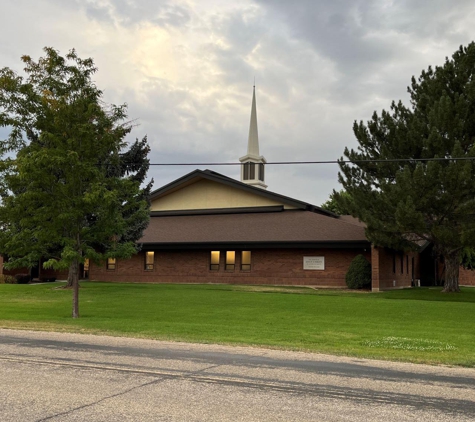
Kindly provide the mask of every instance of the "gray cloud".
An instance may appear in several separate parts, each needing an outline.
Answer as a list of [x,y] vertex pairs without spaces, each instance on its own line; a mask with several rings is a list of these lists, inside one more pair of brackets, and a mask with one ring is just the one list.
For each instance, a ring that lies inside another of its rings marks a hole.
[[[429,65],[440,64],[462,44],[466,44],[474,38],[475,6],[467,0],[402,1],[358,0],[352,1],[294,0],[244,0],[240,2],[204,0],[198,2],[142,0],[39,0],[32,2],[7,0],[2,6],[3,16],[22,18],[22,29],[18,29],[17,19],[3,19],[0,31],[3,41],[0,51],[0,66],[10,66],[21,71],[20,56],[26,53],[38,58],[44,45],[52,46],[64,53],[74,46],[81,57],[93,57],[99,68],[96,81],[105,94],[106,102],[128,103],[130,118],[138,120],[130,139],[147,134],[152,147],[151,162],[209,162],[236,161],[246,150],[253,80],[256,76],[259,129],[261,152],[269,161],[300,160],[330,160],[340,157],[345,146],[356,147],[352,126],[354,120],[367,120],[375,109],[388,108],[392,99],[407,99],[406,88],[411,78]],[[337,165],[267,166],[267,182],[270,190],[318,204],[325,201],[333,188],[337,188]],[[191,171],[193,167],[153,167],[149,172],[157,187]],[[234,178],[239,178],[239,168],[230,166],[210,168]]]
[[163,26],[174,26],[176,27],[186,25],[190,19],[190,15],[189,10],[169,0],[142,0],[138,1],[124,0],[115,0],[108,3],[98,3],[90,2],[85,5],[81,2],[77,1],[78,6],[84,7],[88,16],[93,19],[104,22],[112,23],[118,20],[122,24],[134,24],[146,21]]

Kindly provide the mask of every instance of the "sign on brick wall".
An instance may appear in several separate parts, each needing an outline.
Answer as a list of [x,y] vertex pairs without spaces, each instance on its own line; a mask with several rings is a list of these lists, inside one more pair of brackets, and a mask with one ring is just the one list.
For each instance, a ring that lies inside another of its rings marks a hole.
[[325,268],[325,260],[324,256],[304,256],[303,259],[303,269],[306,270],[324,270]]

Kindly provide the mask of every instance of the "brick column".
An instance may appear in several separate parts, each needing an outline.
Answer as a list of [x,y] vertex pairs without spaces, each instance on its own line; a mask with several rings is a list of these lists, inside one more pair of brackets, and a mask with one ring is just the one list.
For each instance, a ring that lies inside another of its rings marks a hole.
[[372,291],[375,292],[379,292],[380,290],[380,260],[379,249],[373,245],[371,247],[371,255],[372,277]]

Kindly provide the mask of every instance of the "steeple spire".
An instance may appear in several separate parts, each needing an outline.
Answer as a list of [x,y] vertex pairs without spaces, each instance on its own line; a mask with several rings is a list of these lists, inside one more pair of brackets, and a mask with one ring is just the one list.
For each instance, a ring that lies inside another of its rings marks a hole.
[[255,84],[253,90],[251,113],[249,132],[247,153],[248,154],[240,158],[241,164],[241,181],[247,184],[266,189],[264,169],[266,161],[264,157],[259,155],[259,141],[258,136],[257,113],[256,103]]
[[257,117],[256,104],[255,89],[255,85],[253,88],[253,93],[252,102],[250,124],[249,130],[248,145],[247,154],[250,155],[259,156],[259,145],[258,134]]

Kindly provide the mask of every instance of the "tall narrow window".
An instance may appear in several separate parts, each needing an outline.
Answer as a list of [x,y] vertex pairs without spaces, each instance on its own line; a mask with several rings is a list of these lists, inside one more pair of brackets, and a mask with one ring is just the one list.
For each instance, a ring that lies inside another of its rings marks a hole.
[[107,261],[107,270],[115,270],[116,268],[116,258],[108,258]]
[[265,164],[261,163],[259,165],[259,179],[260,181],[264,181],[264,165]]
[[250,271],[251,269],[251,251],[242,251],[241,256],[241,270],[244,271]]
[[243,168],[243,179],[245,180],[249,180],[250,178],[250,167],[251,163],[247,162],[248,163],[244,163]]
[[83,265],[83,271],[82,278],[87,279],[89,278],[89,272],[90,262],[89,258],[86,258]]
[[210,260],[210,270],[217,271],[219,270],[220,255],[220,251],[211,251]]
[[409,258],[407,254],[406,257],[406,273],[409,274]]
[[227,251],[226,254],[226,260],[225,269],[229,271],[231,271],[235,269],[235,251]]
[[152,271],[154,268],[154,252],[152,251],[146,251],[145,254],[145,270],[148,271]]
[[400,267],[401,265],[400,271],[401,269],[401,274],[404,274],[404,256],[401,252],[400,259],[400,265],[401,263]]
[[255,175],[256,167],[255,163],[251,162],[249,163],[250,165],[250,175],[251,176],[248,178],[252,180],[256,178]]
[[396,271],[396,255],[393,251],[393,272],[395,275]]

